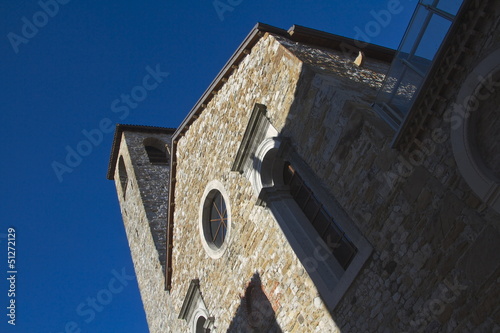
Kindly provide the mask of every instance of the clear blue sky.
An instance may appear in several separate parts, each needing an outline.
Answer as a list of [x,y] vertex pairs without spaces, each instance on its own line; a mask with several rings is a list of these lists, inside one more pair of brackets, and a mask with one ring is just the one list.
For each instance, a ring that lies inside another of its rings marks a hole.
[[[232,0],[210,1],[132,1],[32,0],[4,1],[0,5],[0,99],[1,103],[0,162],[1,173],[0,232],[0,332],[79,332],[104,332],[135,333],[148,331],[135,279],[117,279],[116,275],[134,275],[113,182],[105,179],[113,133],[95,134],[101,122],[121,123],[175,127],[179,124],[257,21],[287,29],[297,24],[350,37],[368,38],[371,43],[396,48],[416,4],[416,0],[348,1],[307,0],[269,1]],[[16,326],[8,325],[9,290],[6,235],[10,226],[16,230]],[[130,94],[133,88],[142,85],[148,67],[170,73],[126,114],[117,110],[125,105],[120,99],[121,94]],[[84,151],[87,156],[67,164],[68,149]],[[85,131],[94,133],[94,145],[85,145]],[[390,17],[382,15],[389,5],[393,13]],[[223,12],[219,14],[213,4],[218,3]],[[59,168],[59,178],[54,170],[54,164]]]

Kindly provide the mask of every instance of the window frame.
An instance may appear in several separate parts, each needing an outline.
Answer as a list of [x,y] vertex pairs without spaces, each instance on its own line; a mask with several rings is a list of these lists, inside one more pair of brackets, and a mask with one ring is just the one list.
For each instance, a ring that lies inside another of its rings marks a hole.
[[125,199],[128,185],[128,174],[126,168],[126,166],[122,154],[119,158],[118,165],[118,171],[122,192],[124,200]]
[[210,201],[211,202],[209,219],[208,223],[210,227],[210,232],[211,242],[215,247],[220,248],[224,243],[227,232],[227,209],[224,198],[219,191],[214,189],[207,196],[211,198]]
[[202,327],[203,331],[201,332],[211,332],[214,328],[215,317],[210,316],[200,290],[200,283],[199,279],[192,279],[190,283],[185,297],[179,314],[178,319],[184,319],[189,327],[191,333],[199,333],[198,321],[202,318],[205,320]]
[[[283,171],[291,174],[289,180],[283,175],[285,185],[288,186],[291,195],[297,204],[316,231],[321,239],[324,241],[327,247],[344,270],[346,270],[357,253],[357,247],[351,242],[346,234],[328,211],[326,207],[316,198],[315,194],[289,162],[285,162]],[[348,258],[342,258],[340,253],[334,249],[342,247],[340,246],[354,249]],[[328,237],[330,229],[337,233],[337,239],[332,241]],[[299,200],[298,193],[306,193],[306,197],[302,206]],[[314,210],[312,216],[309,216],[307,208],[312,202]],[[321,228],[318,227],[319,216],[323,216],[324,220]],[[292,188],[292,184],[299,186],[296,189]]]
[[[214,259],[218,259],[224,254],[227,249],[231,239],[231,208],[229,199],[229,195],[222,183],[217,180],[212,180],[207,184],[200,201],[199,212],[199,218],[198,227],[202,245],[209,256]],[[211,223],[210,219],[211,215],[213,200],[217,193],[221,193],[220,194],[225,203],[227,219],[226,220],[226,233],[222,244],[218,246],[210,239],[211,233]]]
[[[265,139],[256,151],[255,159],[259,161],[267,161],[267,163],[257,163],[258,167],[252,173],[262,175],[273,175],[272,179],[264,179],[255,187],[260,189],[257,203],[268,208],[284,233],[289,243],[316,286],[321,297],[329,311],[333,311],[372,253],[372,247],[335,199],[321,186],[321,182],[310,168],[292,148],[289,139],[274,137]],[[281,170],[286,162],[291,163],[318,200],[332,216],[340,228],[358,250],[346,270],[329,250],[328,246],[318,233],[290,193],[290,188],[283,183],[283,176],[278,174],[276,170]],[[275,156],[274,160],[265,157],[268,153]]]
[[143,140],[143,147],[149,162],[154,165],[169,165],[169,157],[164,143],[160,140],[156,138],[152,137],[148,137]]
[[[290,139],[281,137],[279,132],[274,128],[266,114],[266,106],[261,104],[255,104],[231,170],[239,173],[249,180],[257,198],[256,205],[266,206],[284,234],[290,246],[310,277],[329,311],[333,311],[372,253],[372,247],[332,195],[323,186],[322,182],[291,146]],[[344,270],[328,249],[324,241],[319,237],[317,232],[292,197],[288,187],[284,185],[283,174],[283,164],[286,161],[290,162],[309,186],[317,198],[325,207],[358,250],[350,265]]]

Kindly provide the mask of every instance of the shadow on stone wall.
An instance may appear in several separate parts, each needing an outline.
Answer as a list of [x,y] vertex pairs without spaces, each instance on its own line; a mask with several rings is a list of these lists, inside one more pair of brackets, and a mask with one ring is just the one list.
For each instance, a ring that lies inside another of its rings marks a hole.
[[269,300],[263,290],[259,273],[256,272],[249,283],[241,299],[240,304],[232,321],[227,331],[227,332],[242,333],[283,333],[277,322],[273,308]]

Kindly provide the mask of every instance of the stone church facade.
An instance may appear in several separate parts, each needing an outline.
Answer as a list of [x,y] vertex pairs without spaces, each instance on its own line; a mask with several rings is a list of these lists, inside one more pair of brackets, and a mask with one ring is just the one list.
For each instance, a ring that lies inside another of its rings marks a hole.
[[[150,332],[500,332],[499,282],[500,270],[500,119],[498,109],[500,83],[500,6],[494,1],[465,1],[459,13],[449,17],[453,22],[444,46],[429,65],[426,80],[390,81],[390,74],[402,53],[298,26],[287,31],[258,23],[177,129],[117,124],[107,177],[114,180]],[[410,94],[412,105],[407,111],[394,97],[406,98]],[[401,88],[389,102],[382,94],[394,87]],[[413,60],[404,54],[410,67]]]

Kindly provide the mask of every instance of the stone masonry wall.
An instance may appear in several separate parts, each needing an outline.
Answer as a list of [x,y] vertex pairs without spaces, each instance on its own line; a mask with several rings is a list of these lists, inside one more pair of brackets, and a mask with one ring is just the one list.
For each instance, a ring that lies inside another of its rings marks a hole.
[[[319,62],[316,67],[311,59],[311,72],[304,71],[296,99],[282,128],[283,135],[291,137],[295,149],[321,179],[374,248],[374,253],[332,315],[342,332],[493,332],[500,330],[499,280],[500,272],[500,216],[481,202],[470,189],[457,168],[450,141],[450,124],[437,113],[429,121],[425,131],[415,141],[414,148],[407,152],[400,152],[390,148],[394,132],[367,107],[373,101],[372,94],[365,86],[350,82],[324,74],[326,66]],[[475,39],[475,45],[469,45],[473,55],[464,60],[466,71],[461,78],[443,89],[448,102],[445,108],[452,108],[457,91],[468,72],[485,56],[499,47],[498,2],[496,8],[488,7],[491,25],[485,27],[483,38]],[[494,135],[483,140],[494,140]],[[499,144],[491,141],[490,146]]]
[[126,140],[128,149],[134,168],[134,175],[138,185],[151,232],[158,253],[158,257],[163,267],[165,266],[166,256],[166,226],[168,209],[167,209],[169,169],[168,164],[154,164],[150,162],[144,147],[144,139],[157,139],[162,145],[163,150],[167,155],[165,145],[170,145],[170,136],[164,134],[142,133],[126,132]]
[[[489,10],[466,54],[453,80],[440,87],[444,106],[430,117],[410,149],[398,151],[390,147],[394,132],[370,108],[389,65],[383,62],[367,58],[362,67],[354,66],[351,55],[292,42],[283,37],[266,34],[260,39],[178,142],[174,226],[172,291],[167,293],[164,286],[165,232],[167,212],[168,166],[150,165],[143,144],[144,137],[153,137],[168,143],[168,135],[124,132],[120,148],[128,174],[127,192],[124,197],[117,167],[115,179],[122,214],[150,332],[189,332],[187,324],[177,318],[191,279],[198,278],[205,305],[215,318],[216,332],[245,332],[263,326],[263,317],[278,332],[478,332],[500,332],[500,279],[500,217],[473,193],[458,170],[450,143],[450,123],[442,119],[444,111],[452,108],[460,85],[473,67],[492,51],[500,48],[499,3],[489,0]],[[243,175],[230,171],[255,103],[266,104],[270,121],[282,136],[289,137],[293,148],[322,182],[323,186],[342,207],[352,222],[372,245],[374,252],[331,314],[324,306],[314,284],[297,258],[278,225],[267,209],[256,205],[257,198],[248,180]],[[202,247],[199,232],[200,208],[205,187],[212,180],[220,180],[229,196],[231,211],[231,231],[227,250],[220,259],[211,259]],[[483,158],[488,159],[496,147],[496,136],[479,134],[481,141],[490,149]],[[262,318],[255,318],[250,310],[252,299],[260,299]]]
[[121,211],[144,307],[150,332],[183,332],[181,327],[173,327],[171,323],[176,324],[177,314],[169,309],[171,302],[170,298],[165,289],[164,271],[161,264],[159,250],[162,251],[161,257],[165,259],[165,238],[167,209],[166,205],[167,201],[168,166],[162,165],[151,165],[143,145],[144,137],[154,137],[168,144],[170,139],[167,135],[147,133],[123,132],[121,141],[120,154],[124,160],[128,178],[128,182],[125,197],[120,183],[119,168],[116,168],[114,177],[120,203]]
[[[449,126],[439,114],[430,119],[427,129],[415,140],[417,148],[402,153],[390,148],[394,132],[369,109],[382,79],[384,63],[370,61],[359,69],[343,59],[340,53],[307,47],[268,35],[259,42],[180,141],[178,147],[178,176],[175,218],[173,291],[174,307],[178,312],[191,278],[199,278],[208,308],[221,332],[225,331],[234,316],[246,285],[256,272],[261,276],[262,287],[274,310],[278,324],[284,332],[336,332],[337,328],[344,332],[481,332],[498,330],[500,321],[498,277],[500,273],[499,216],[480,201],[467,185],[456,166],[449,137]],[[374,252],[330,317],[317,297],[317,291],[268,211],[255,205],[255,197],[246,178],[229,171],[254,102],[266,104],[272,124],[285,136],[289,137],[295,150],[323,182],[324,186],[341,205],[361,232],[373,246]],[[229,193],[232,210],[232,234],[228,251],[218,260],[209,259],[201,246],[198,229],[198,212],[205,185],[213,178],[221,181]],[[478,40],[471,63],[476,63],[490,51],[498,47],[498,28],[491,35]],[[448,107],[452,107],[455,86],[448,91]],[[318,63],[311,54],[319,54]]]
[[[339,111],[335,110],[337,135],[325,129],[324,133],[332,136],[326,141],[310,139],[311,150],[297,144],[297,149],[349,215],[374,248],[374,253],[332,315],[343,332],[414,332],[429,327],[429,332],[455,331],[468,332],[476,328],[478,332],[491,331],[498,325],[498,307],[493,300],[498,298],[499,254],[498,222],[500,218],[482,204],[471,191],[457,170],[446,130],[439,127],[431,128],[424,138],[422,149],[405,156],[390,148],[392,133],[382,121],[366,109],[358,109],[347,103]],[[298,131],[289,135],[298,138],[302,133]],[[313,106],[308,112],[314,113],[318,109]],[[317,105],[329,104],[326,99]],[[473,271],[484,273],[481,277]],[[305,108],[301,108],[301,113],[307,112]],[[479,309],[472,313],[471,308]],[[297,122],[306,121],[299,118]]]
[[[199,277],[201,291],[210,314],[215,316],[215,324],[218,332],[225,332],[231,323],[231,331],[240,332],[244,325],[235,316],[242,301],[246,287],[256,273],[260,277],[262,288],[275,314],[277,324],[283,332],[339,332],[338,327],[324,306],[313,283],[292,250],[277,223],[266,209],[255,205],[257,198],[245,176],[230,171],[251,112],[255,103],[266,104],[272,124],[282,133],[292,133],[291,123],[299,122],[300,117],[305,116],[307,121],[299,125],[303,130],[314,131],[314,126],[327,121],[322,114],[325,110],[321,110],[313,124],[305,114],[292,114],[289,110],[299,110],[296,102],[297,94],[316,95],[325,92],[332,95],[332,90],[348,88],[351,83],[355,82],[360,91],[342,92],[335,96],[324,96],[329,99],[352,99],[361,103],[363,90],[375,95],[373,86],[379,84],[379,75],[373,71],[364,69],[368,75],[361,82],[351,81],[348,71],[357,72],[356,68],[342,66],[337,70],[345,75],[340,79],[332,78],[304,67],[302,62],[285,44],[283,40],[267,34],[253,48],[251,52],[240,64],[237,69],[178,143],[174,225],[172,297],[175,311],[179,312],[191,279]],[[232,213],[232,229],[227,252],[219,259],[211,259],[202,247],[198,227],[200,205],[205,187],[212,179],[220,180],[228,192]],[[306,149],[315,145],[316,132],[292,137]],[[341,57],[341,53],[322,51],[328,54],[333,60]],[[299,81],[304,90],[296,92]]]

